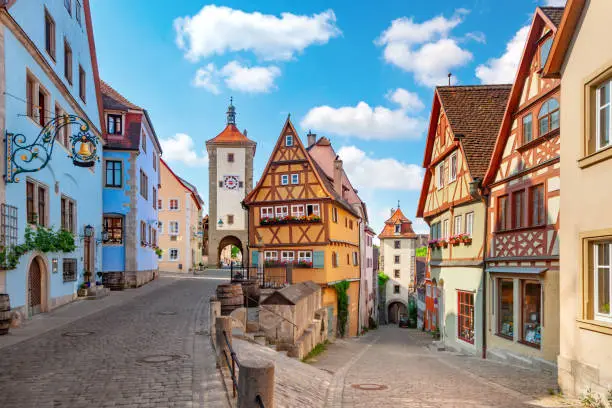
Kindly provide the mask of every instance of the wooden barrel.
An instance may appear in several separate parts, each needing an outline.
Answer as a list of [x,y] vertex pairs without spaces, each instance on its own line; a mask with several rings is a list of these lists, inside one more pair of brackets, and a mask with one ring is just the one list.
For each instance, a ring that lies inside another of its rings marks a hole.
[[11,316],[10,299],[8,294],[0,294],[0,335],[8,334],[12,319]]
[[256,307],[259,305],[260,295],[260,289],[257,280],[248,280],[241,282],[244,299],[244,303],[245,307]]
[[243,293],[241,284],[222,284],[218,285],[216,291],[217,297],[221,304],[221,315],[226,316],[236,309],[237,309],[243,306]]

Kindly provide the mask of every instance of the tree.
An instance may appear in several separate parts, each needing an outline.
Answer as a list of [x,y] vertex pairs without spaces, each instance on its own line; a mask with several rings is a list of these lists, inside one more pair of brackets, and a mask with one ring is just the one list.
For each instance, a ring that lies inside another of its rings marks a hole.
[[236,246],[232,246],[231,251],[231,258],[233,259],[237,258],[239,253],[240,253],[240,249]]

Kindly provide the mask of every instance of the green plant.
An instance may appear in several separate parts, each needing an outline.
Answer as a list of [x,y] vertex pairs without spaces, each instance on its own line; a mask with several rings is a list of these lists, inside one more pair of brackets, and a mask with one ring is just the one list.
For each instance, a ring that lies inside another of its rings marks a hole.
[[329,342],[327,339],[324,343],[320,343],[315,346],[302,360],[302,362],[307,362],[325,351]]
[[423,246],[425,247],[417,248],[416,251],[416,256],[419,257],[426,257],[427,255],[427,246]]
[[348,296],[347,292],[350,284],[348,281],[344,280],[334,285],[337,295],[337,309],[338,329],[341,337],[345,337],[346,328],[346,324],[348,320]]
[[162,256],[163,252],[164,251],[160,248],[155,248],[155,252],[158,257]]
[[76,245],[73,234],[68,231],[62,229],[56,230],[38,225],[35,230],[28,226],[26,227],[24,237],[24,243],[15,246],[11,248],[4,247],[0,252],[0,265],[5,269],[14,269],[17,265],[21,256],[26,253],[35,250],[45,253],[50,252],[71,252],[76,249]]
[[608,406],[609,404],[611,408],[612,406],[612,388],[607,390],[607,396]]
[[586,392],[582,394],[580,401],[583,407],[590,408],[606,408],[603,401],[602,401],[600,396],[592,392],[591,388],[587,388]]
[[380,288],[383,288],[388,280],[391,278],[383,272],[379,272],[378,275],[378,284]]

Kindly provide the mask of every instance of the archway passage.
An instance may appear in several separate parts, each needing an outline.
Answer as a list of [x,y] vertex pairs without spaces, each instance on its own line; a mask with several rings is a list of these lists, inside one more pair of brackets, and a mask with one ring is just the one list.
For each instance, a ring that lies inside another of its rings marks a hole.
[[401,302],[391,302],[388,307],[388,322],[391,324],[395,324],[399,323],[399,317],[403,314],[407,314],[407,309],[406,305]]
[[218,251],[219,267],[225,267],[223,266],[229,267],[231,263],[236,264],[242,265],[243,260],[245,264],[249,263],[244,260],[243,253],[243,247],[242,243],[238,237],[232,236],[226,236],[219,243]]
[[33,315],[41,313],[43,306],[43,272],[41,266],[41,261],[39,257],[37,257],[32,260],[28,273],[28,298],[29,314]]

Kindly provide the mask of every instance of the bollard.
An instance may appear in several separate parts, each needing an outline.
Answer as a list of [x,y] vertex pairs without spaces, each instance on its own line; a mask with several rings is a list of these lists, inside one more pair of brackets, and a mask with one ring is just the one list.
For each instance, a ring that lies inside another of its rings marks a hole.
[[227,333],[228,340],[231,345],[232,343],[232,318],[228,316],[218,316],[215,321],[215,329],[216,333],[215,340],[215,346],[217,354],[217,366],[222,367],[227,364],[225,361],[224,350],[228,358],[230,358],[230,352],[224,337],[223,330]]
[[210,332],[211,339],[215,340],[215,332],[216,334],[215,326],[216,318],[221,315],[220,314],[220,301],[218,301],[215,297],[211,297],[210,300],[210,315],[209,319],[210,325],[209,334]]
[[238,408],[259,408],[260,406],[256,401],[258,395],[266,408],[274,407],[274,362],[267,360],[240,359],[240,373],[238,381]]

